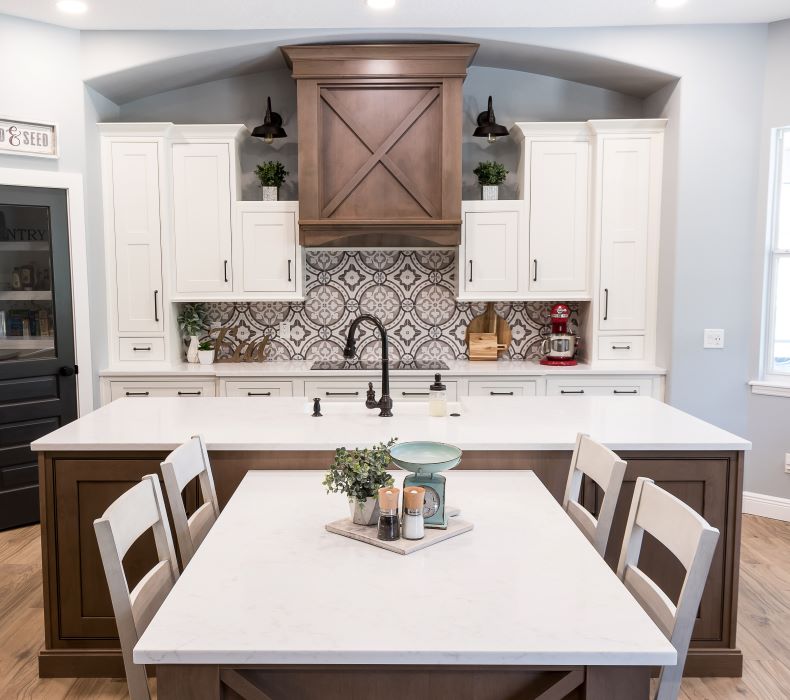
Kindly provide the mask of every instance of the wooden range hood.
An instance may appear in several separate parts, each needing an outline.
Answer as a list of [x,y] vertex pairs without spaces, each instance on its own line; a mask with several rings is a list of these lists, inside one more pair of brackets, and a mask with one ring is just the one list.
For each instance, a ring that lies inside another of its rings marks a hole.
[[287,46],[281,50],[297,84],[299,156],[300,243],[305,246],[358,247],[423,247],[452,246],[460,244],[461,206],[461,173],[462,85],[478,45],[465,43],[414,43],[402,44]]

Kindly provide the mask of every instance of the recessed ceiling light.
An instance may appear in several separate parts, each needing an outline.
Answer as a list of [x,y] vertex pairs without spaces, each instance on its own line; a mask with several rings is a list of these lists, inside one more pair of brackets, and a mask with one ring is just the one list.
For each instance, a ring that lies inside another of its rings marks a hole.
[[396,0],[366,0],[368,6],[372,9],[381,10],[390,9],[395,6]]
[[685,4],[688,0],[655,0],[657,7],[664,9],[671,9],[679,7]]
[[81,14],[86,12],[88,8],[87,4],[81,0],[59,0],[56,4],[57,9],[62,12],[70,14]]

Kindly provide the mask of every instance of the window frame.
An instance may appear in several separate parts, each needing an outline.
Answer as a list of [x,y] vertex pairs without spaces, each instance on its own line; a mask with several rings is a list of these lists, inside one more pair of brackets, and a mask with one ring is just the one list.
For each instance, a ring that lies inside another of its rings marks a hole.
[[790,145],[790,126],[774,128],[771,134],[771,148],[769,178],[769,196],[766,235],[766,290],[765,294],[763,340],[764,344],[762,357],[763,367],[762,375],[765,380],[778,382],[782,384],[790,384],[790,367],[785,371],[777,370],[774,364],[774,355],[776,324],[778,272],[780,260],[790,259],[790,248],[778,248],[779,231],[780,191],[784,166],[790,168],[790,162],[785,165],[785,148]]

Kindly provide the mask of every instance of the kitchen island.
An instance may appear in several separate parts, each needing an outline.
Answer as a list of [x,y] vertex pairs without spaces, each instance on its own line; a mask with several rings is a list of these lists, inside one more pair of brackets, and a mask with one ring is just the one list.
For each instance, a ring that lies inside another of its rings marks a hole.
[[[618,556],[635,478],[646,475],[688,503],[721,532],[695,630],[686,668],[690,675],[740,675],[743,660],[735,641],[736,625],[743,460],[749,442],[648,397],[623,399],[606,397],[515,397],[506,399],[465,398],[453,407],[458,417],[428,418],[425,403],[395,403],[393,418],[382,419],[359,403],[332,403],[322,406],[323,418],[312,418],[312,403],[303,398],[282,398],[261,402],[243,398],[159,399],[120,399],[36,441],[32,448],[39,452],[44,579],[45,643],[39,658],[41,676],[121,676],[123,672],[115,626],[92,523],[114,499],[147,473],[159,473],[159,464],[169,451],[192,435],[200,433],[208,444],[220,505],[225,505],[248,470],[326,469],[337,446],[366,446],[395,437],[402,441],[422,439],[453,443],[465,451],[460,469],[495,470],[533,470],[557,500],[561,497],[577,432],[586,432],[618,452],[629,463],[605,559],[613,566]],[[645,542],[643,568],[673,596],[679,594],[681,566],[655,542]],[[153,541],[143,540],[132,548],[124,561],[131,586],[153,563]],[[593,484],[585,484],[584,503],[595,511],[600,496]],[[187,508],[196,507],[196,491],[187,489]]]

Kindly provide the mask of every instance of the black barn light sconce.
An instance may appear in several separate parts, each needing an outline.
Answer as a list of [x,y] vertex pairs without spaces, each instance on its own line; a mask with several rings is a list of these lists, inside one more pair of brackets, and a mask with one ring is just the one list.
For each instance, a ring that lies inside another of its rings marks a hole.
[[480,113],[477,118],[478,125],[473,134],[474,137],[487,137],[489,143],[494,143],[499,136],[508,136],[509,130],[505,127],[496,123],[492,96],[489,96],[487,110]]
[[256,127],[252,132],[253,137],[262,138],[266,144],[271,144],[275,138],[282,138],[288,136],[282,126],[282,118],[280,114],[271,111],[271,99],[267,96],[267,108],[263,124]]

